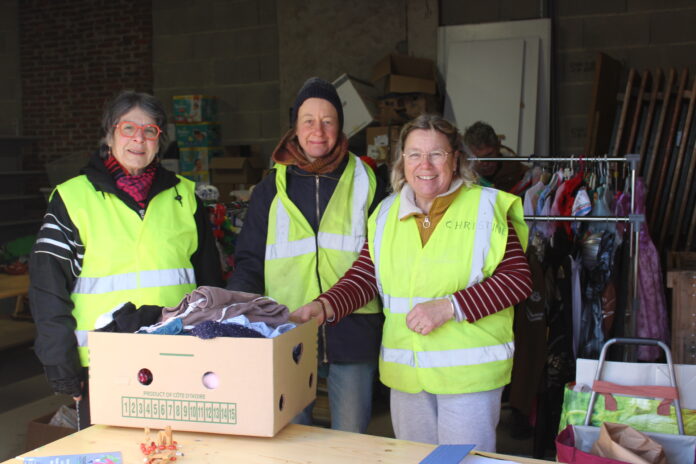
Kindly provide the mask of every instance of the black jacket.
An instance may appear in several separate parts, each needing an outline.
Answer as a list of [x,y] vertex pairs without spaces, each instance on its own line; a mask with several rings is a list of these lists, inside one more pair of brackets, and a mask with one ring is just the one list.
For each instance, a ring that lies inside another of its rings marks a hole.
[[[79,394],[79,380],[83,370],[80,366],[75,335],[76,322],[71,313],[74,306],[70,297],[76,279],[80,272],[84,250],[80,236],[68,213],[60,194],[55,190],[50,202],[30,258],[30,284],[29,295],[31,312],[37,328],[35,351],[43,365],[49,381],[57,393]],[[218,251],[209,223],[208,214],[201,201],[197,199],[198,206],[192,220],[197,224],[198,246],[191,258],[197,285],[207,285],[220,286],[224,285]],[[82,171],[97,191],[113,194],[140,216],[140,207],[129,195],[117,188],[114,179],[95,152]],[[173,173],[159,166],[155,175],[146,203],[162,192],[176,186],[180,181]]]
[[[268,226],[268,217],[270,206],[277,193],[275,181],[276,170],[272,170],[254,189],[241,232],[236,243],[235,262],[235,269],[227,284],[228,289],[264,294],[264,263]],[[354,314],[347,317],[334,327],[325,326],[322,329],[327,337],[320,337],[320,359],[326,359],[330,362],[341,362],[348,363],[377,361],[379,351],[383,318],[383,314],[374,314],[368,315]],[[317,175],[292,166],[287,169],[287,193],[290,199],[298,208],[316,233],[322,216],[348,161],[347,157],[335,171],[327,174]],[[369,209],[370,214],[386,195],[385,185],[377,175],[377,185],[373,202]],[[328,349],[322,349],[325,340]],[[316,279],[316,275],[306,277]]]

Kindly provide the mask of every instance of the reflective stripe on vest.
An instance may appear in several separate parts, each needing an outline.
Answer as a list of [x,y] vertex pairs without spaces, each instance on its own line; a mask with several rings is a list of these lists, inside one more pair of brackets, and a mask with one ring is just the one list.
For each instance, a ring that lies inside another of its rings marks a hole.
[[[166,286],[188,284],[195,284],[195,277],[193,269],[173,269],[142,271],[138,273],[129,273],[100,277],[77,277],[73,293],[78,294],[98,294],[124,290],[130,290],[138,288],[161,287]],[[140,286],[137,285],[140,280]]]
[[406,365],[412,367],[429,368],[467,366],[476,365],[491,362],[508,360],[512,358],[514,353],[514,342],[509,342],[498,345],[472,348],[438,351],[416,352],[404,349],[393,349],[381,347],[381,356],[384,361]]

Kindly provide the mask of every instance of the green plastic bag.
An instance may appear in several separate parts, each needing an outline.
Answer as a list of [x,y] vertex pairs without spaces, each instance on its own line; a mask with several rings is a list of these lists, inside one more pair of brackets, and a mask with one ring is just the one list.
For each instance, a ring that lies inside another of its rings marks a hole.
[[[657,408],[661,400],[655,399],[623,396],[614,394],[618,408],[614,411],[605,410],[605,398],[598,394],[591,418],[590,425],[599,427],[603,422],[619,423],[628,425],[639,431],[672,434],[679,434],[674,406],[670,407],[670,416],[664,416],[657,413]],[[559,433],[568,425],[583,425],[590,399],[591,393],[573,391],[574,382],[565,385],[563,405],[559,425]],[[696,410],[682,409],[685,435],[696,435]]]

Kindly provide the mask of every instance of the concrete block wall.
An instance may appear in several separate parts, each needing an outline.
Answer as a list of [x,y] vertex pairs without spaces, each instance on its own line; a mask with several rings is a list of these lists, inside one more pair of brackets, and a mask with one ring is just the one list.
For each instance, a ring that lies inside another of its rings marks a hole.
[[21,83],[19,69],[19,43],[18,20],[18,0],[0,0],[0,41],[0,61],[2,65],[0,69],[0,107],[4,109],[0,113],[0,135],[20,135],[22,131],[21,123],[22,119],[21,104]]
[[558,126],[558,150],[562,153],[582,153],[587,135],[587,114],[594,76],[594,65],[597,53],[602,52],[621,62],[623,66],[622,88],[624,86],[628,70],[633,67],[640,73],[646,69],[690,68],[692,76],[696,69],[696,27],[696,2],[685,0],[587,0],[583,2],[561,0],[556,3],[555,20],[556,60],[558,104],[557,108]]
[[224,144],[260,144],[268,156],[279,139],[279,80],[276,0],[199,0],[195,2],[172,0],[153,0],[154,92],[165,104],[171,113],[171,97],[175,95],[198,94],[217,96],[219,100],[219,116]]
[[56,2],[52,0],[19,1],[20,47],[20,71],[22,90],[23,135],[39,137],[36,159],[25,160],[24,169],[42,169],[45,162],[62,156],[91,151],[97,148],[100,135],[99,124],[105,103],[124,88],[152,92],[151,14],[149,3],[138,0],[73,0],[69,2]]
[[376,2],[372,0],[354,0],[347,2],[340,0],[280,0],[278,4],[278,32],[280,37],[279,64],[282,74],[280,79],[281,127],[284,132],[288,127],[288,112],[301,85],[308,77],[317,76],[332,81],[345,72],[369,83],[374,65],[385,55],[393,52],[404,53],[414,56],[435,59],[437,46],[437,25],[439,8],[437,0],[388,0]]

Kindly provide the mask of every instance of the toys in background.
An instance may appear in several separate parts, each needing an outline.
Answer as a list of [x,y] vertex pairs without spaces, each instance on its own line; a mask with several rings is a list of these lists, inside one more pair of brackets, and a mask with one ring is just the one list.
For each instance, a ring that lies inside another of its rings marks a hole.
[[196,189],[196,194],[208,208],[213,232],[216,239],[220,256],[225,279],[230,275],[234,268],[234,256],[236,241],[242,225],[244,216],[248,205],[248,201],[235,201],[227,203],[220,201],[220,195],[218,190],[215,186],[208,184],[201,184]]

